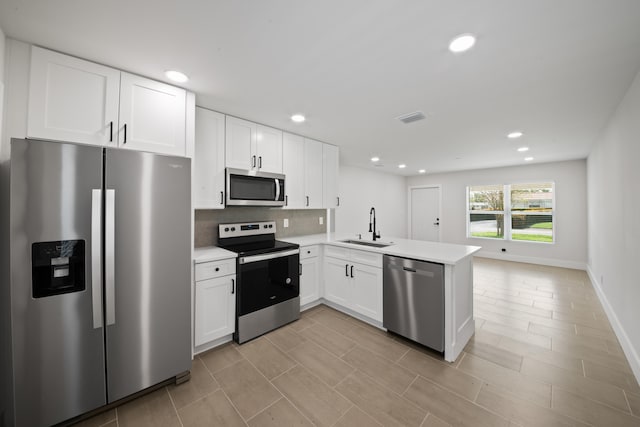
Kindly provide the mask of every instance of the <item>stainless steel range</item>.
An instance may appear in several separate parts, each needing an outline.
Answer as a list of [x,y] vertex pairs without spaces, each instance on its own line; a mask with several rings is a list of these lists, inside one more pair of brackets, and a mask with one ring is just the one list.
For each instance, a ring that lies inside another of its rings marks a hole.
[[275,240],[276,225],[274,221],[245,223],[219,224],[219,247],[238,253],[236,275],[237,290],[236,305],[236,330],[234,340],[239,343],[243,343],[299,318],[300,314],[299,285],[299,245]]

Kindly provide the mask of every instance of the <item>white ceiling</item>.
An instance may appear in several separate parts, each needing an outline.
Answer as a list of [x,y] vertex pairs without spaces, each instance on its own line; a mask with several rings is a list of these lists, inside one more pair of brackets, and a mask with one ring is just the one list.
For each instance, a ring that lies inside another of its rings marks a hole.
[[[526,144],[535,163],[587,157],[593,143],[640,69],[640,0],[322,0],[225,0],[109,0],[0,0],[0,26],[8,36],[161,80],[166,69],[180,69],[192,78],[184,87],[196,92],[199,105],[339,145],[343,163],[372,168],[369,158],[376,154],[385,166],[375,169],[412,176],[421,168],[434,172],[523,164],[524,155],[515,149]],[[446,49],[453,36],[468,32],[478,35],[476,47],[467,53],[454,55]],[[427,120],[405,125],[393,118],[419,109],[427,114]],[[291,113],[304,112],[308,121],[297,126],[288,119]],[[516,128],[526,135],[516,142],[508,140],[505,135]],[[398,162],[408,164],[404,172],[397,168]]]

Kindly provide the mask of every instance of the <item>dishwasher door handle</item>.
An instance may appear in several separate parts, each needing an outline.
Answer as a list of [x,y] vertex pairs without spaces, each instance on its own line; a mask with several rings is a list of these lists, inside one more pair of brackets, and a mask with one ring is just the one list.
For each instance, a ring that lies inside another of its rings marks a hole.
[[403,267],[403,270],[409,272],[415,273],[418,270],[411,268],[407,267]]

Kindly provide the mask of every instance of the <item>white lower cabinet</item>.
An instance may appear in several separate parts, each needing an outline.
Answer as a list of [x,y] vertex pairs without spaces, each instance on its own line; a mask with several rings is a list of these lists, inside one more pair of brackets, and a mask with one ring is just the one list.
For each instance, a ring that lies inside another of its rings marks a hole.
[[235,285],[235,259],[227,259],[196,264],[195,287],[194,344],[197,347],[231,334],[235,331],[235,308],[236,304]]
[[314,302],[320,298],[320,269],[321,269],[318,246],[300,247],[300,262],[301,266],[300,287],[300,303],[301,307]]
[[325,287],[324,298],[330,301],[376,321],[382,322],[382,255],[380,254],[331,246],[325,246],[324,274],[325,280]]

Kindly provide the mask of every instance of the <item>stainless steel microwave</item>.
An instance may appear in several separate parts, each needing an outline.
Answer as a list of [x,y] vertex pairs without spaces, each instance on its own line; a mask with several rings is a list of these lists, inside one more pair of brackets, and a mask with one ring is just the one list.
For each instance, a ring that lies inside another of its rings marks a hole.
[[230,168],[226,168],[226,206],[285,206],[285,176],[286,175]]

